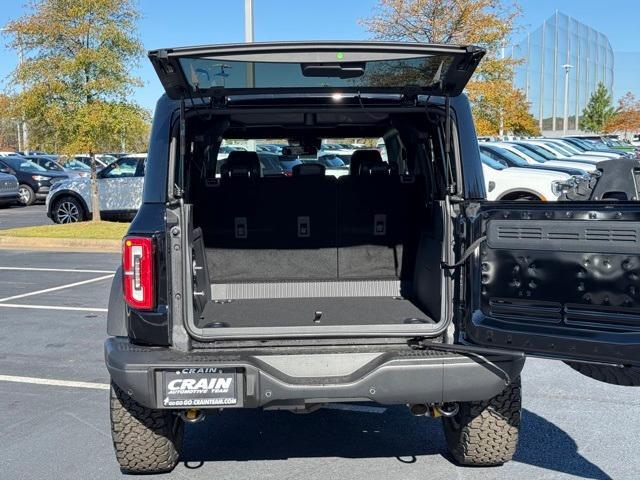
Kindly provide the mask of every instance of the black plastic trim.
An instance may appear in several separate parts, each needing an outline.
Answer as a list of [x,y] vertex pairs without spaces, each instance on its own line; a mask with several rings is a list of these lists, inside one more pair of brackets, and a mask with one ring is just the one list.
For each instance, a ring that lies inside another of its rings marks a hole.
[[[319,347],[316,351],[292,352],[274,349],[269,352],[245,350],[182,353],[166,348],[140,347],[133,345],[125,338],[109,338],[105,344],[105,359],[112,380],[138,402],[150,408],[163,408],[158,386],[156,372],[163,369],[199,367],[236,368],[242,375],[243,398],[234,407],[281,407],[300,408],[310,404],[358,401],[371,401],[383,404],[430,403],[484,400],[499,394],[522,370],[525,359],[521,356],[511,356],[505,353],[493,355],[464,354],[426,350],[413,350],[408,347],[384,350],[379,346],[369,350],[372,359],[363,365],[354,360],[352,373],[341,376],[318,376],[314,366],[314,355],[320,363],[327,352],[326,347]],[[277,367],[281,362],[281,354],[286,354],[285,366],[304,361],[308,364],[308,374],[292,377]],[[360,346],[357,352],[344,351],[344,362],[349,362],[353,355],[361,354],[363,350]]]

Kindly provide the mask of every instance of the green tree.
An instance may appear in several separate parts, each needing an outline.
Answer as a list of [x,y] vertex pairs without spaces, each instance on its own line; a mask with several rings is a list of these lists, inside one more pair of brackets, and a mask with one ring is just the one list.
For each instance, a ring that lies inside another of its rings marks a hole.
[[10,37],[10,45],[24,52],[24,58],[13,74],[14,80],[25,88],[18,96],[18,100],[34,134],[39,138],[32,143],[50,146],[54,143],[57,151],[69,154],[88,151],[92,158],[92,189],[93,219],[100,220],[94,155],[102,149],[117,149],[127,135],[127,125],[136,125],[137,130],[142,122],[148,122],[148,113],[126,101],[133,89],[143,83],[130,72],[144,52],[137,34],[137,22],[140,17],[135,0],[33,0],[26,15],[7,24],[5,31]]
[[470,82],[467,91],[471,101],[478,134],[491,135],[507,130],[523,134],[538,134],[538,128],[521,91],[513,87],[513,71],[519,61],[502,55],[502,49],[507,43],[515,28],[515,22],[521,12],[516,5],[506,3],[501,0],[379,0],[373,15],[360,21],[374,38],[384,40],[433,43],[473,44],[484,47],[488,53],[480,64],[474,77]]
[[596,89],[592,94],[583,112],[579,123],[581,129],[591,132],[598,133],[602,133],[607,125],[615,115],[616,111],[613,105],[611,96],[603,83],[599,83]]

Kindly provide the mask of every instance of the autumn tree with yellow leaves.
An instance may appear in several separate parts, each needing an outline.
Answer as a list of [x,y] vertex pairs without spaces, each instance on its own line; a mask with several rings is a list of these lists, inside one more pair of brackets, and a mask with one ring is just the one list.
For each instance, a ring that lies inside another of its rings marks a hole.
[[520,60],[504,57],[503,50],[515,28],[515,21],[521,12],[516,5],[506,5],[502,0],[379,0],[372,15],[360,21],[374,38],[382,40],[452,44],[471,44],[481,46],[487,50],[487,54],[480,64],[474,77],[467,86],[467,93],[471,101],[478,135],[495,135],[503,131],[518,134],[539,134],[538,124],[529,112],[529,106],[522,91],[513,86],[514,69]]
[[4,30],[9,37],[10,45],[23,53],[23,59],[13,73],[13,82],[24,87],[15,95],[16,106],[29,123],[30,136],[37,138],[33,143],[47,149],[69,154],[88,152],[92,159],[92,187],[93,219],[100,220],[94,154],[106,150],[120,150],[121,143],[143,149],[148,137],[150,114],[128,100],[133,88],[143,84],[130,72],[144,52],[137,34],[138,7],[136,0],[31,0],[27,14],[7,24]]
[[605,133],[624,133],[625,135],[630,133],[634,134],[640,132],[640,101],[631,92],[627,92],[618,102],[618,106],[613,115],[606,123],[604,129]]

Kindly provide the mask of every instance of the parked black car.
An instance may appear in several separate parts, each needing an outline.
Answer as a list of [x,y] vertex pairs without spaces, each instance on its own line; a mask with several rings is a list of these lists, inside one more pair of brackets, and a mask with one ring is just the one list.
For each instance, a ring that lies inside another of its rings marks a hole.
[[[111,432],[118,462],[125,472],[152,473],[171,470],[180,459],[185,422],[197,422],[209,413],[224,414],[227,409],[261,408],[309,413],[326,404],[369,401],[387,405],[408,405],[413,415],[443,417],[444,437],[455,461],[469,465],[500,465],[515,454],[521,420],[520,374],[527,354],[586,364],[585,374],[604,368],[617,373],[611,377],[640,368],[640,299],[636,287],[640,270],[640,203],[628,203],[487,201],[481,160],[469,100],[461,93],[485,53],[480,47],[372,42],[282,42],[162,49],[148,53],[166,93],[156,105],[141,206],[123,242],[122,264],[113,281],[109,303],[105,360],[111,379],[110,404]],[[217,176],[217,151],[223,141],[287,138],[290,145],[311,152],[326,138],[385,138],[386,162],[378,149],[358,149],[350,156],[348,176],[332,177],[317,163],[296,165],[291,176],[262,176],[256,152],[232,151]],[[221,86],[219,65],[233,65]],[[197,462],[197,448],[185,455]]]
[[50,171],[34,163],[26,158],[17,156],[9,157],[0,157],[0,172],[13,175],[18,179],[19,185],[19,202],[24,205],[30,205],[39,200],[45,200],[51,186],[55,182],[70,178],[66,173],[60,172]]
[[67,168],[58,163],[57,157],[49,155],[25,155],[24,157],[49,171],[68,174],[69,178],[81,176],[89,176],[90,172],[89,167],[85,170],[75,170],[71,168]]

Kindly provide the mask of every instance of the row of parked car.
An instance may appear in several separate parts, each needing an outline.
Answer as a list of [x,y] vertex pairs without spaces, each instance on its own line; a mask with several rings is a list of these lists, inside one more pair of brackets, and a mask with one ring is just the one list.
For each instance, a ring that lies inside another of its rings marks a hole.
[[[92,214],[91,189],[90,181],[91,169],[91,159],[89,155],[79,155],[63,160],[60,156],[41,153],[0,152],[0,206],[15,204],[30,205],[37,201],[45,200],[48,215],[54,222],[61,223],[77,222],[88,219]],[[95,156],[101,210],[105,217],[115,218],[120,217],[130,218],[138,209],[141,199],[146,154],[103,154]]]
[[[533,200],[552,201],[557,199],[563,186],[569,179],[582,177],[595,171],[597,162],[609,159],[635,157],[635,147],[628,143],[617,149],[604,137],[566,137],[562,138],[533,138],[496,141],[485,138],[479,142],[484,172],[488,200]],[[294,166],[304,162],[321,163],[326,169],[326,174],[338,177],[348,173],[350,158],[354,151],[365,146],[361,144],[349,144],[324,142],[314,155],[294,155],[287,151],[287,144],[258,143],[255,147],[261,162],[263,175],[290,175]],[[219,166],[232,150],[247,150],[243,145],[223,145],[218,155]],[[377,147],[387,161],[383,139],[378,139]]]
[[636,148],[613,148],[604,142],[591,137],[564,137],[562,138],[535,138],[505,141],[479,141],[488,200],[537,200],[550,201],[557,200],[568,181],[589,175],[596,171],[596,166],[599,162],[612,159],[636,158]]
[[[4,205],[15,203],[25,205],[30,205],[39,200],[44,200],[53,184],[60,181],[80,177],[89,177],[91,170],[91,159],[89,155],[78,155],[62,160],[61,156],[39,152],[24,152],[2,151],[0,155],[0,173],[15,176],[18,183],[18,189],[4,192],[2,199]],[[101,170],[114,161],[125,154],[96,155],[95,159],[97,171]],[[12,184],[16,182],[8,182]]]
[[[355,150],[367,147],[363,144],[341,143],[322,143],[317,152],[303,154],[291,152],[289,145],[276,143],[258,143],[254,148],[260,160],[263,175],[281,175],[290,176],[294,166],[306,162],[321,163],[326,169],[326,174],[338,177],[348,173],[351,156]],[[218,174],[221,161],[226,159],[231,151],[237,150],[244,151],[248,149],[244,146],[230,144],[232,145],[222,145],[219,150],[217,158],[219,162],[218,167]],[[381,138],[378,147],[385,159],[384,144]]]
[[[557,200],[567,182],[589,175],[596,171],[596,164],[604,160],[636,156],[636,149],[621,149],[594,138],[566,137],[562,138],[535,138],[500,141],[481,140],[479,144],[488,200],[515,200],[548,201]],[[92,216],[91,190],[90,185],[91,160],[89,155],[77,155],[63,162],[58,156],[40,153],[22,154],[15,152],[0,152],[0,206],[15,203],[29,205],[37,201],[45,200],[48,215],[55,223],[66,223],[86,220]],[[146,158],[146,154],[104,154],[95,156],[101,213],[104,218],[129,219],[137,210],[141,200]],[[362,144],[328,143],[322,143],[317,152],[304,154],[294,151],[286,144],[258,143],[255,148],[260,160],[263,175],[290,175],[296,165],[307,162],[322,163],[327,174],[337,177],[348,174],[351,156],[358,148],[367,148]],[[241,145],[222,145],[218,153],[219,167],[232,151],[248,149]],[[377,146],[386,161],[384,142],[380,139]]]

